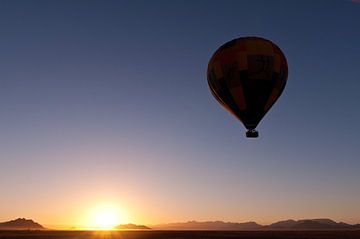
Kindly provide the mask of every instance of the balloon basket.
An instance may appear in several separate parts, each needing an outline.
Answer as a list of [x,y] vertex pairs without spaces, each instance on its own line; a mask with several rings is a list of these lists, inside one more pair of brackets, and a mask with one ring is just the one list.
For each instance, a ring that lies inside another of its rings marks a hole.
[[253,129],[252,130],[248,130],[246,133],[246,137],[251,138],[257,138],[259,136],[258,131],[257,131]]

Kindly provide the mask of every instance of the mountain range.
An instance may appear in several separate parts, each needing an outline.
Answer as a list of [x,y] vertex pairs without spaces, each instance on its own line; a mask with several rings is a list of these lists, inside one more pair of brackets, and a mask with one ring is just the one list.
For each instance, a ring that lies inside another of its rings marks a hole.
[[336,222],[330,219],[306,219],[302,220],[287,220],[281,221],[268,225],[260,225],[255,222],[235,223],[231,222],[215,221],[202,222],[192,221],[181,223],[173,223],[163,224],[151,226],[152,229],[163,230],[229,230],[233,231],[242,230],[304,230],[360,230],[360,224],[354,224],[354,225],[341,222]]
[[263,227],[262,226],[254,222],[236,223],[231,222],[215,221],[200,222],[194,221],[187,221],[189,222],[175,223],[170,223],[151,226],[152,229],[163,230],[259,230]]
[[[207,230],[230,231],[242,231],[265,230],[360,230],[360,224],[349,224],[341,222],[336,222],[330,219],[314,219],[294,220],[290,219],[273,223],[269,225],[261,225],[254,222],[248,222],[240,223],[217,221],[211,221],[203,222],[191,221],[185,222],[154,225],[150,227],[144,225],[128,224],[121,224],[115,227],[115,229],[148,230],[146,229],[165,230]],[[20,218],[17,219],[0,223],[0,230],[46,230],[46,228],[30,219]]]

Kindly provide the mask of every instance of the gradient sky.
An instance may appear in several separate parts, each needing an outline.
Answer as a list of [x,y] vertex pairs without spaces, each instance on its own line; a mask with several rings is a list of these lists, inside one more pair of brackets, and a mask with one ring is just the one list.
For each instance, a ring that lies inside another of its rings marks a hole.
[[[252,220],[264,224],[284,219],[327,218],[350,223],[360,223],[360,146],[359,141],[360,123],[360,4],[349,0],[299,1],[229,1],[192,0],[186,1],[96,1],[0,0],[0,221],[22,217],[31,218],[45,225],[79,225],[91,208],[103,203],[112,203],[120,207],[124,222],[151,224],[192,220],[218,220],[242,222]],[[249,34],[267,38],[278,44],[287,57],[289,68],[289,79],[282,96],[258,126],[260,136],[257,140],[244,138],[245,129],[234,117],[220,107],[209,91],[205,74],[208,61],[215,50],[226,41]]]

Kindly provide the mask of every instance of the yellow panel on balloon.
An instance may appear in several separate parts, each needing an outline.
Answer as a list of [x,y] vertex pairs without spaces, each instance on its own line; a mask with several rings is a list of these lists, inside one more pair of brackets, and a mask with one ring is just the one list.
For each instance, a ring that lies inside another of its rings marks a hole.
[[257,45],[254,40],[250,40],[246,39],[245,42],[246,40],[246,52],[249,54],[256,54],[257,52]]
[[273,47],[271,43],[266,41],[261,41],[257,40],[256,43],[257,41],[257,52],[256,52],[257,54],[272,55],[273,53]]

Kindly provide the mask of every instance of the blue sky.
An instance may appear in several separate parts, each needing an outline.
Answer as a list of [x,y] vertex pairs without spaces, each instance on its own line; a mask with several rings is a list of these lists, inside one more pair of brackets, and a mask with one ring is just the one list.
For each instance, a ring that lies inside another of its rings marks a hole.
[[[315,1],[5,1],[0,2],[0,143],[0,188],[3,193],[0,220],[26,216],[51,224],[65,224],[66,213],[80,218],[86,206],[102,201],[111,201],[121,204],[128,212],[129,222],[152,223],[191,220],[255,221],[265,223],[288,218],[327,217],[352,223],[359,223],[360,150],[358,140],[360,114],[359,110],[360,4],[347,0]],[[245,129],[234,117],[222,109],[211,95],[206,80],[207,63],[214,51],[225,42],[238,37],[250,35],[267,38],[276,43],[286,55],[289,67],[289,79],[283,94],[259,125],[260,139],[245,139]]]

